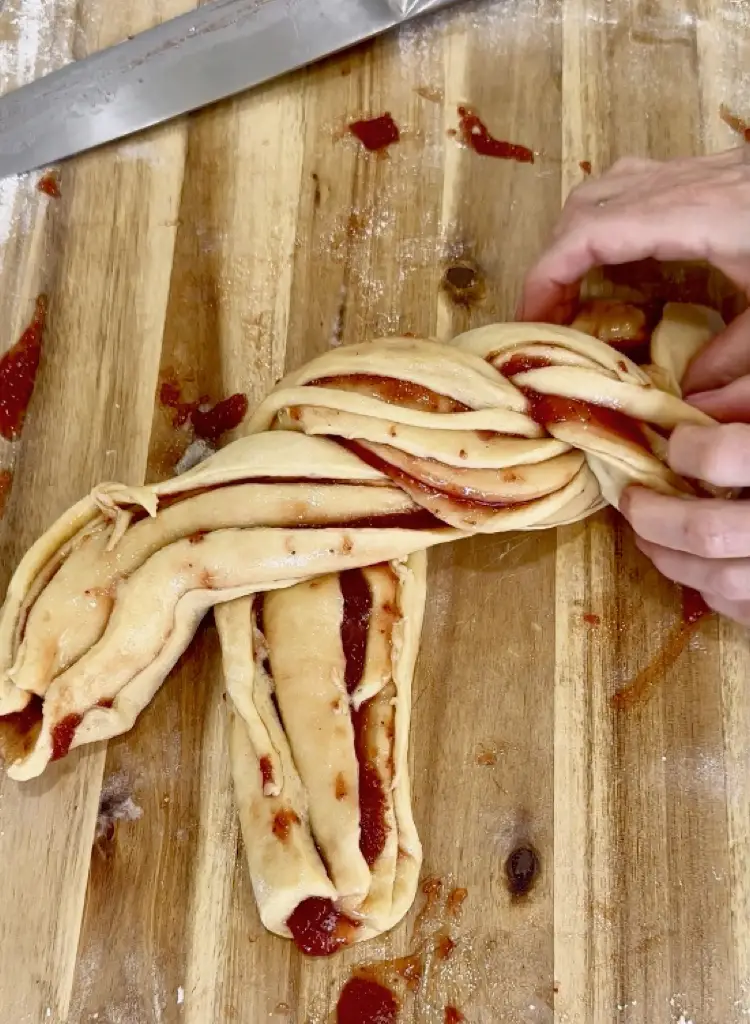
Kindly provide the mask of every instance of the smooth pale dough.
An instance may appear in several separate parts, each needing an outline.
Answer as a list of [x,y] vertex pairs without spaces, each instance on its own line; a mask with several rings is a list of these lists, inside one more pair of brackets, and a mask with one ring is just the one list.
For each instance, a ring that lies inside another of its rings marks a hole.
[[[51,526],[25,556],[12,578],[0,617],[0,715],[26,726],[23,753],[7,766],[10,777],[31,780],[70,748],[125,733],[154,696],[208,610],[214,607],[221,638],[229,709],[230,756],[251,875],[263,923],[277,934],[288,936],[287,918],[305,897],[325,897],[361,920],[356,939],[382,933],[403,917],[413,900],[422,858],[409,792],[408,749],[412,681],[425,601],[425,553],[428,548],[480,532],[545,529],[583,519],[608,503],[617,507],[623,488],[635,482],[688,499],[701,492],[665,465],[666,436],[678,423],[711,424],[711,419],[682,400],[678,383],[688,361],[723,325],[718,315],[702,307],[668,304],[652,337],[650,365],[642,367],[581,329],[538,324],[499,324],[469,332],[448,344],[398,337],[331,351],[286,377],[253,414],[246,436],[178,478],[144,488],[104,482]],[[360,848],[358,773],[351,714],[369,701],[369,750],[385,791],[386,841],[375,862],[368,866]],[[364,674],[353,695],[345,692],[339,572],[363,567],[374,599]],[[616,417],[576,415],[542,425],[532,415],[529,391],[553,402],[582,402],[636,420],[634,431],[618,430]],[[255,628],[253,604],[263,594],[263,635]],[[595,303],[577,326],[597,324]]]

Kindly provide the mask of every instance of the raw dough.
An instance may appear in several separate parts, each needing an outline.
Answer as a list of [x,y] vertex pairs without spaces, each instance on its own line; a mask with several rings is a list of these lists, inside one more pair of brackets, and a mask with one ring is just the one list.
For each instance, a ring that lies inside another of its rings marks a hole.
[[611,345],[579,329],[536,324],[498,324],[467,333],[448,345],[404,337],[329,352],[284,379],[255,413],[246,436],[182,476],[151,487],[103,484],[61,518],[28,552],[12,579],[0,618],[0,713],[18,734],[18,749],[7,770],[12,779],[30,780],[74,747],[122,734],[150,702],[210,608],[215,608],[224,658],[232,768],[254,890],[265,927],[319,954],[384,932],[402,918],[414,899],[422,852],[412,816],[407,762],[412,680],[424,610],[426,549],[478,532],[541,529],[581,520],[607,503],[617,506],[624,487],[634,482],[689,499],[700,486],[676,476],[664,462],[668,434],[680,423],[711,424],[710,418],[681,400],[678,382],[688,360],[722,325],[716,315],[699,307],[667,306],[652,338],[650,365],[638,367],[621,351],[644,343],[644,318],[593,305],[582,310],[577,326],[602,333]]

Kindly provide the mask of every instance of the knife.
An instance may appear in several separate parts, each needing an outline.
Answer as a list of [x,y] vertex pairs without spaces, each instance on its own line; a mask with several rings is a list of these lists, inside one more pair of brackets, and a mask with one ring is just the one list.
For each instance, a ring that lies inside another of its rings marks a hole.
[[242,92],[386,32],[415,17],[447,7],[457,0],[215,0],[208,4],[92,56],[67,66],[0,98],[0,178],[41,168]]

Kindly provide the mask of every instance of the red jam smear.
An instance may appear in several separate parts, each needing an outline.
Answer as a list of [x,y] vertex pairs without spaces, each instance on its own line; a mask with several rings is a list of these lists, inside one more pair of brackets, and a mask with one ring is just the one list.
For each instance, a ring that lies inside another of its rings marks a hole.
[[237,393],[219,402],[210,409],[203,411],[198,407],[192,414],[192,423],[197,437],[210,442],[216,442],[224,434],[236,428],[241,424],[248,412],[249,404],[247,396],[241,393]]
[[681,588],[682,606],[682,620],[685,626],[689,626],[693,625],[705,617],[711,615],[712,611],[699,592],[691,588],[682,586]]
[[12,348],[0,358],[0,435],[8,441],[15,441],[20,437],[26,414],[33,392],[41,356],[42,340],[46,322],[47,308],[47,298],[41,295],[37,300],[35,312],[32,322]]
[[732,112],[726,105],[722,104],[719,111],[721,119],[735,132],[744,139],[745,142],[750,142],[750,124],[744,119]]
[[351,942],[358,924],[338,910],[331,899],[320,897],[310,897],[300,903],[287,920],[287,924],[291,932],[296,946],[304,954],[313,957],[324,957],[332,955]]
[[343,603],[343,612],[341,626],[341,636],[345,660],[345,681],[347,692],[351,695],[359,684],[364,673],[368,633],[372,611],[372,594],[364,573],[359,568],[342,572],[339,577]]
[[345,984],[338,1001],[336,1011],[336,1024],[394,1024],[398,1019],[400,1004],[394,993],[378,981],[365,975],[355,975]]
[[587,160],[580,160],[579,163],[579,167],[582,172],[586,175],[591,175],[592,171],[592,166],[591,161]]
[[198,405],[194,402],[183,402],[180,384],[172,379],[167,379],[162,382],[159,391],[159,401],[164,407],[172,409],[174,413],[172,418],[173,426],[181,427],[190,420],[193,412]]
[[353,374],[320,378],[307,383],[313,387],[329,387],[341,390],[351,390],[396,405],[413,409],[438,413],[464,412],[470,411],[470,407],[450,397],[442,395],[422,385],[413,382],[377,375]]
[[173,410],[172,422],[174,427],[181,427],[191,421],[196,437],[214,444],[219,441],[222,435],[238,427],[247,415],[249,404],[247,396],[241,393],[236,393],[210,407],[205,396],[198,401],[183,401],[181,383],[172,376],[161,382],[159,390],[159,402],[165,407]]
[[[367,737],[369,733],[369,715],[372,702],[368,700],[356,711],[352,710],[352,721],[354,732],[355,751],[359,767],[360,851],[371,868],[383,852],[388,832],[385,814],[386,796],[382,780],[374,764]],[[345,682],[349,695],[355,691],[364,673],[367,643],[373,604],[371,590],[365,575],[359,568],[341,573],[339,578],[343,601],[341,632],[342,644],[345,657]]]
[[687,587],[682,587],[682,613],[681,620],[669,634],[665,643],[648,664],[629,682],[613,694],[610,700],[611,706],[619,711],[628,711],[647,702],[686,647],[690,638],[701,624],[712,612],[699,592]]
[[[427,498],[440,498],[449,500],[452,504],[466,510],[509,509],[519,508],[534,501],[501,501],[485,502],[473,497],[441,490],[422,481],[388,462],[357,442],[337,437],[337,441],[341,446],[354,453],[364,463],[381,472],[400,485],[423,494]],[[444,527],[444,523],[435,517],[439,524]]]
[[456,917],[460,912],[468,895],[468,889],[459,887],[452,890],[448,897],[447,904],[447,911],[452,917]]
[[259,764],[263,788],[274,785],[274,775],[273,766],[270,757],[265,755],[260,758]]
[[7,468],[0,470],[0,517],[2,517],[12,488],[13,478],[13,472]]
[[37,190],[42,193],[52,198],[58,199],[61,198],[61,193],[59,179],[55,172],[46,172],[39,180],[37,184]]
[[545,427],[551,424],[567,422],[577,422],[586,426],[597,427],[643,449],[651,451],[639,426],[631,417],[611,409],[581,400],[552,395],[545,395],[529,390],[525,392],[529,404],[528,413],[534,421]]
[[512,357],[499,368],[502,375],[507,378],[511,378],[521,373],[527,372],[532,370],[551,367],[553,364],[549,358],[541,356],[527,355],[519,354]]
[[382,151],[400,140],[400,132],[396,123],[388,112],[375,118],[357,120],[349,124],[349,130],[368,151],[375,152]]
[[351,711],[355,738],[355,749],[359,767],[360,844],[360,851],[371,869],[384,850],[389,830],[386,818],[386,795],[383,781],[373,761],[367,738],[369,733],[368,722],[369,709],[372,702],[368,701],[357,711]]
[[474,111],[464,106],[458,106],[458,114],[460,119],[459,128],[462,141],[477,154],[505,160],[512,160],[522,163],[534,163],[534,153],[529,147],[499,139],[492,136],[485,124]]
[[450,1005],[445,1007],[444,1016],[444,1024],[462,1024],[465,1020],[464,1014],[454,1006]]
[[368,517],[361,517],[339,523],[323,523],[319,525],[331,528],[376,529],[432,530],[445,527],[442,522],[424,508],[410,512],[392,513]]
[[83,720],[83,714],[73,713],[66,716],[55,725],[52,731],[52,762],[57,761],[67,756],[69,752],[77,730]]
[[440,934],[435,945],[435,954],[438,959],[443,961],[449,959],[455,950],[456,944],[454,940],[447,934]]
[[286,842],[290,836],[292,827],[300,824],[300,819],[296,813],[291,808],[283,808],[276,813],[273,820],[272,830],[274,835],[282,842]]

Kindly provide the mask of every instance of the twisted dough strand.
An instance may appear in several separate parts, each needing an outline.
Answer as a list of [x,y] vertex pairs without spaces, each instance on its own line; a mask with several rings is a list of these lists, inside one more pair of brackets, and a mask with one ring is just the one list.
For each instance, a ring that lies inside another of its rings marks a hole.
[[[55,523],[27,554],[12,579],[0,618],[0,712],[16,738],[7,772],[19,781],[33,778],[72,748],[125,732],[149,703],[210,608],[216,607],[230,708],[230,747],[236,788],[256,896],[265,926],[317,953],[385,931],[404,915],[413,898],[422,857],[409,799],[407,757],[411,681],[424,607],[426,549],[479,532],[542,529],[581,520],[607,503],[617,506],[624,487],[635,482],[682,497],[700,493],[699,485],[676,476],[665,463],[666,438],[677,424],[713,422],[679,397],[678,380],[685,361],[720,325],[702,308],[668,307],[652,338],[652,366],[640,367],[615,348],[575,328],[506,323],[469,332],[448,345],[400,337],[330,352],[284,379],[255,413],[247,435],[181,477],[147,488],[104,483]],[[589,309],[580,325],[603,332],[601,324]]]

